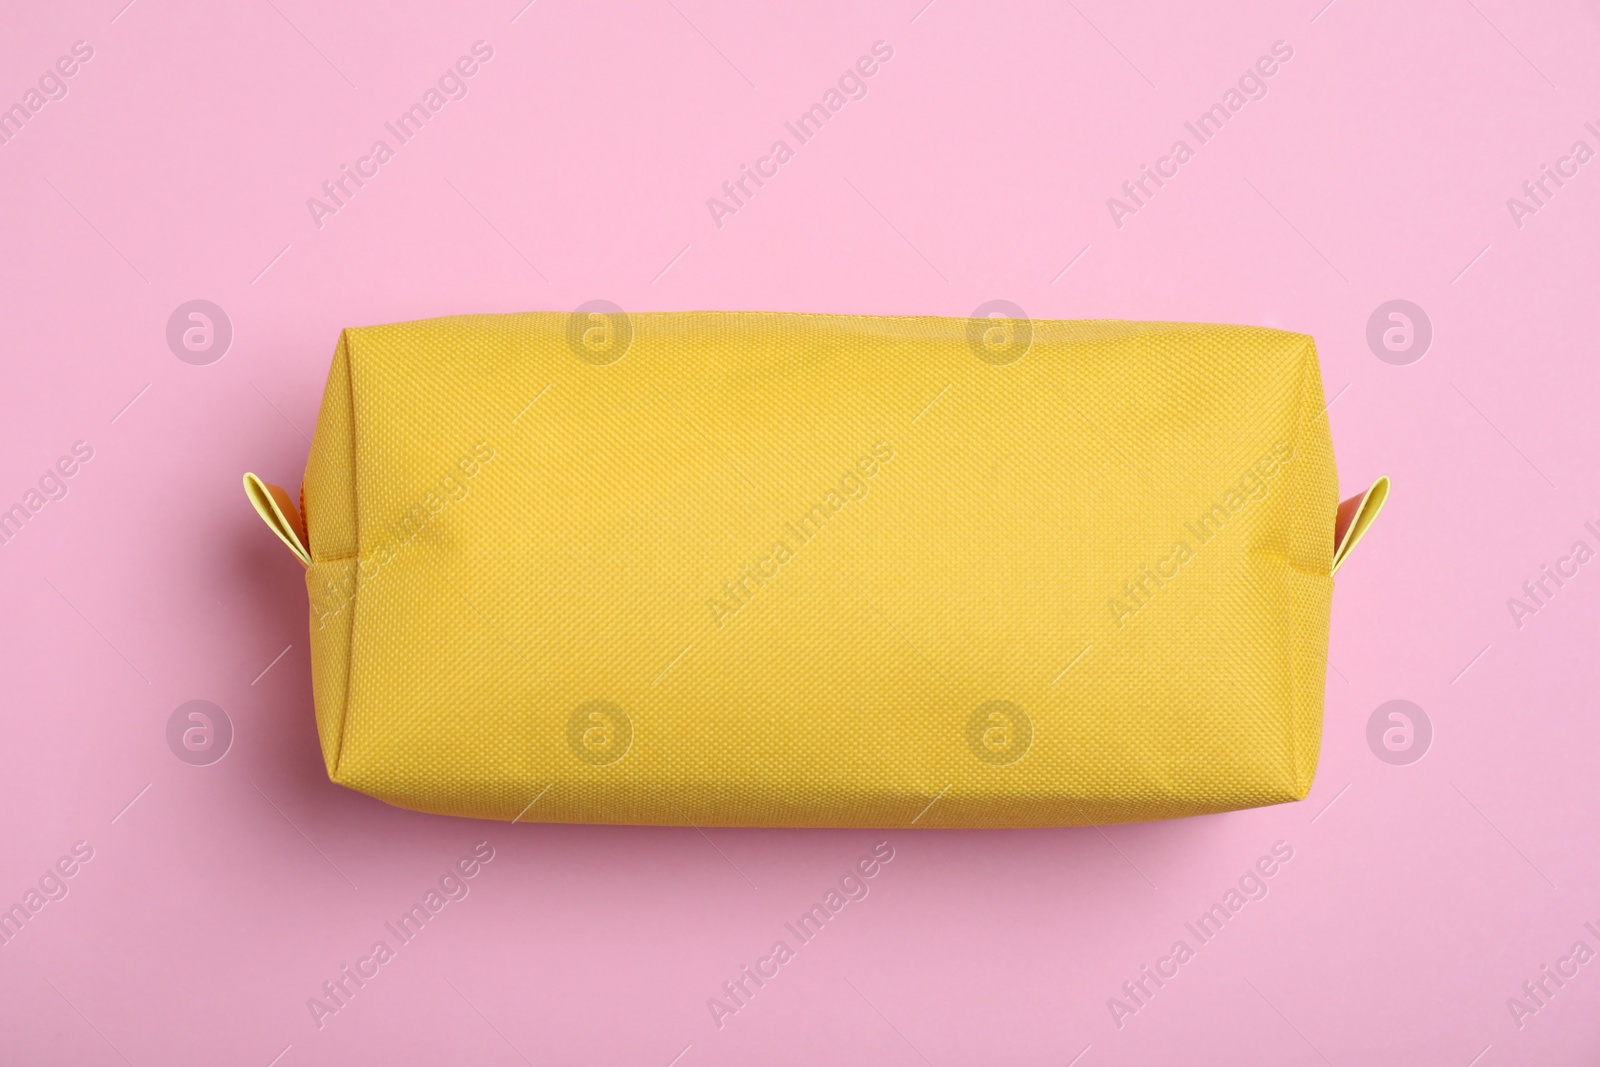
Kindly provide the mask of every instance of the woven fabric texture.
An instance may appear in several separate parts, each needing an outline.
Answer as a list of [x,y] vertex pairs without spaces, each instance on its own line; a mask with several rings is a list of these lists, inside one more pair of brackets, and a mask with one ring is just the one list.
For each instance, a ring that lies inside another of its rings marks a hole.
[[346,330],[337,345],[302,490],[313,562],[307,571],[317,725],[330,778],[404,808],[501,820],[759,826],[1013,827],[1149,820],[1298,800],[1310,790],[1320,742],[1337,484],[1315,348],[1309,336],[1265,329],[1201,324],[608,311],[448,318]]

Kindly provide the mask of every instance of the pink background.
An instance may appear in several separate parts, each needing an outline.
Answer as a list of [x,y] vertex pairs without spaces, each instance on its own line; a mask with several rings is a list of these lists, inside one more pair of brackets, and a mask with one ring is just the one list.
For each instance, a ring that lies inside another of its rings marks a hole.
[[[1600,521],[1594,344],[1600,161],[1591,161],[1519,229],[1505,201],[1600,123],[1600,23],[1576,0],[1189,4],[900,2],[767,5],[649,0],[597,10],[562,0],[369,4],[83,1],[9,6],[0,21],[0,103],[16,102],[79,39],[95,54],[1,151],[0,508],[16,503],[80,439],[95,455],[0,553],[4,742],[0,754],[0,905],[18,900],[79,840],[95,854],[0,953],[0,1061],[24,1064],[668,1063],[1077,1064],[1580,1064],[1600,1056],[1600,963],[1589,963],[1519,1028],[1506,1002],[1600,923],[1595,628],[1600,622],[1600,564],[1588,564],[1519,629],[1506,602]],[[339,328],[444,314],[570,308],[599,297],[633,310],[718,308],[962,315],[997,297],[1040,317],[1204,320],[1280,326],[1317,337],[1345,492],[1387,472],[1396,486],[1384,518],[1338,579],[1321,769],[1306,803],[1160,824],[1018,832],[777,832],[506,825],[413,815],[327,783],[313,732],[301,569],[245,505],[240,472],[296,483]],[[840,917],[720,1030],[705,1003],[879,839],[896,857]],[[305,1002],[480,839],[496,856],[434,922],[319,1030]],[[495,51],[468,87],[319,230],[305,204],[478,39]],[[879,39],[895,49],[868,87],[720,229],[705,204]],[[1106,1004],[1279,839],[1295,857],[1120,1030]],[[1145,207],[1116,227],[1105,200],[1156,158],[1279,39],[1294,57]],[[215,701],[234,723],[233,749],[209,767],[181,763],[164,738],[168,715],[191,698]],[[225,308],[235,336],[223,359],[201,367],[175,359],[164,334],[174,308],[199,297]],[[1419,362],[1390,366],[1367,347],[1367,318],[1394,297],[1425,308],[1435,339]],[[1422,706],[1435,731],[1425,759],[1392,767],[1367,746],[1368,716],[1397,697]]]

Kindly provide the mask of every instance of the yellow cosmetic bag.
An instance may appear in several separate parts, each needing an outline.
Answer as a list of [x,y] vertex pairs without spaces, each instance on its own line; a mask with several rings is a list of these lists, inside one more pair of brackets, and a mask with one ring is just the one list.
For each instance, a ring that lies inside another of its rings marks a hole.
[[247,474],[255,508],[308,567],[312,681],[322,751],[331,780],[409,809],[498,820],[736,826],[1005,827],[1113,823],[1220,811],[1304,799],[1317,768],[1333,573],[1383,504],[1385,479],[1341,506],[1315,346],[1309,336],[1267,329],[1203,324],[736,313],[635,313],[589,305],[577,312],[466,316],[344,330],[333,361],[299,498]]

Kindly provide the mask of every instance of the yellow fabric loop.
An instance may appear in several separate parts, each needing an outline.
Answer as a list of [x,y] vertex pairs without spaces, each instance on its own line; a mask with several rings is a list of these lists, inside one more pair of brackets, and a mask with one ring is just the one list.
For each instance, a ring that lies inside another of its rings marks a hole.
[[252,505],[263,520],[305,566],[311,565],[311,556],[306,544],[306,533],[304,524],[288,493],[281,487],[267,483],[254,474],[246,472],[243,479],[245,491]]
[[1341,503],[1336,520],[1336,543],[1331,574],[1336,574],[1346,559],[1365,535],[1382,510],[1390,488],[1390,481],[1385,475],[1377,479],[1364,493]]

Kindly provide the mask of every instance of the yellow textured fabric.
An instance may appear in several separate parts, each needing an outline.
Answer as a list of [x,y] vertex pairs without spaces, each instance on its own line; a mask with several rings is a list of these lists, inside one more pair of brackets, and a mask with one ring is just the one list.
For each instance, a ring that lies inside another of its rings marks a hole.
[[714,313],[604,314],[460,316],[344,331],[335,355],[304,480],[315,711],[331,779],[408,809],[505,820],[769,826],[1017,826],[1103,823],[1192,815],[1304,798],[1318,762],[1338,489],[1314,344],[1308,336],[1266,329],[1195,324]]

